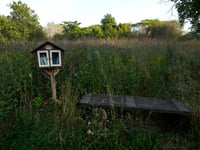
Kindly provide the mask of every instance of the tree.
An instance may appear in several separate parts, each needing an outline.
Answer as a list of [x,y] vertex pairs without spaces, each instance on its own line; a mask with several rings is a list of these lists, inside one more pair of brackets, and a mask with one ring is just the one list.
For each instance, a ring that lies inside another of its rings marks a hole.
[[7,16],[8,20],[11,22],[12,26],[11,30],[14,32],[10,33],[10,36],[12,40],[29,40],[36,39],[44,37],[44,34],[42,30],[42,26],[40,25],[38,16],[35,14],[34,10],[30,9],[26,4],[21,2],[22,1],[17,1],[19,2],[14,2],[9,5],[12,10],[9,16]]
[[61,24],[63,28],[63,34],[69,39],[76,39],[80,37],[81,35],[81,30],[80,25],[81,23],[77,21],[65,21]]
[[53,22],[49,23],[48,23],[46,28],[44,30],[47,35],[48,38],[52,38],[55,36],[53,35],[60,34],[63,32],[62,25],[60,24],[56,24]]
[[101,21],[101,27],[104,35],[106,38],[110,37],[108,38],[116,37],[117,35],[117,26],[114,16],[113,18],[111,14],[106,14],[102,20]]
[[117,27],[118,32],[118,36],[121,37],[130,37],[132,34],[131,29],[132,25],[129,23],[120,23]]
[[197,33],[200,34],[200,0],[172,0],[170,1],[174,2],[175,8],[177,9],[179,17],[180,23],[183,24],[188,20],[191,24],[192,26],[192,30]]
[[178,21],[174,20],[170,21],[161,21],[157,19],[152,20],[150,19],[145,19],[147,20],[142,20],[142,21],[136,24],[134,24],[134,28],[135,27],[139,28],[138,31],[140,34],[153,38],[170,39],[175,39],[179,37],[181,33],[181,27]]
[[99,38],[103,37],[103,33],[100,25],[91,25],[91,26],[83,28],[82,29],[81,31],[83,32],[83,36],[85,37],[94,38]]
[[7,41],[9,38],[10,32],[9,34],[10,30],[9,31],[10,24],[9,26],[10,23],[6,16],[2,15],[0,15],[0,41],[3,42]]

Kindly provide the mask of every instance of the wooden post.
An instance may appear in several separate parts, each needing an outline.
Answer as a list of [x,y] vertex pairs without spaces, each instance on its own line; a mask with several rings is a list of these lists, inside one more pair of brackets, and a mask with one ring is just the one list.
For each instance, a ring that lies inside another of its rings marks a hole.
[[51,83],[52,93],[52,98],[55,102],[57,100],[56,87],[56,81],[54,72],[52,71],[50,75],[51,79]]
[[45,70],[45,71],[50,77],[51,81],[52,95],[52,99],[53,101],[57,101],[56,85],[56,79],[55,78],[56,74],[61,70],[57,69],[52,69],[54,70]]

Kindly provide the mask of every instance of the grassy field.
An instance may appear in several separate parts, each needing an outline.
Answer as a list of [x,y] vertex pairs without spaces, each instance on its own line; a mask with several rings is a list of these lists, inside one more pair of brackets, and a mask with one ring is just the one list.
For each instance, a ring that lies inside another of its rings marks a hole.
[[[56,41],[54,42],[65,49],[64,62],[65,65],[56,77],[57,83],[57,91],[61,104],[56,104],[51,101],[51,90],[50,81],[46,74],[37,68],[36,58],[30,52],[41,43],[37,42],[21,43],[9,43],[0,45],[0,149],[18,149],[23,150],[54,149],[82,149],[86,150],[105,149],[112,149],[121,150],[132,149],[136,150],[173,149],[200,149],[200,106],[200,42],[196,41],[183,43],[179,42],[154,40],[155,39],[126,39],[108,41],[88,39],[90,40],[70,41]],[[191,111],[191,127],[185,132],[175,132],[169,131],[165,132],[157,131],[155,132],[153,128],[144,126],[145,121],[141,112],[135,111],[124,113],[117,112],[113,109],[109,110],[97,109],[84,110],[77,107],[77,103],[85,93],[103,93],[117,95],[123,95],[146,96],[167,99],[177,99],[183,102]],[[135,129],[134,122],[140,122]]]

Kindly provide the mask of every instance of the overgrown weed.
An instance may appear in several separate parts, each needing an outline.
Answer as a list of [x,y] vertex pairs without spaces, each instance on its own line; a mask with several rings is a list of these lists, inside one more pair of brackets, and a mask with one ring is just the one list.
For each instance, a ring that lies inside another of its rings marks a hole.
[[[168,41],[152,40],[148,39],[140,40],[136,39],[107,41],[90,39],[89,41],[85,40],[73,41],[56,41],[66,49],[64,59],[65,66],[56,77],[57,83],[58,97],[61,103],[57,104],[50,101],[51,92],[49,80],[42,71],[38,69],[34,57],[30,53],[31,49],[36,43],[17,43],[1,45],[0,50],[0,119],[1,128],[0,148],[5,149],[185,149],[189,148],[198,149],[200,133],[199,103],[198,99],[200,95],[200,74],[199,43],[179,43]],[[145,126],[145,120],[142,120],[142,114],[139,114],[140,117],[134,117],[134,114],[130,114],[123,118],[122,112],[117,112],[113,107],[109,112],[99,109],[93,109],[87,113],[78,107],[77,104],[81,97],[87,93],[94,93],[98,94],[102,93],[110,95],[123,95],[146,96],[166,99],[179,99],[190,108],[192,115],[191,128],[188,133],[162,133],[151,130],[143,130]],[[139,128],[136,128],[138,120],[139,118]]]

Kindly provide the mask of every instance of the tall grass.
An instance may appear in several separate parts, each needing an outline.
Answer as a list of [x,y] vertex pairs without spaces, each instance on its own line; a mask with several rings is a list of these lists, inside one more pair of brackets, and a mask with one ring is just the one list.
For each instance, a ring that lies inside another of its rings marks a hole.
[[[198,99],[200,95],[200,58],[199,43],[176,43],[176,42],[145,39],[141,40],[135,39],[127,39],[107,41],[89,39],[91,40],[71,41],[57,41],[56,43],[65,49],[64,61],[65,67],[56,75],[57,85],[57,91],[61,104],[54,104],[50,99],[51,94],[50,83],[44,72],[38,69],[35,59],[37,59],[29,52],[41,43],[10,43],[0,46],[0,121],[1,126],[0,149],[106,149],[171,149],[198,148],[200,143],[196,140],[200,137],[200,112]],[[175,133],[155,133],[148,129],[139,128],[134,128],[134,124],[138,118],[131,114],[125,117],[111,111],[106,111],[99,109],[84,110],[77,107],[77,103],[85,93],[96,93],[143,96],[154,97],[166,99],[179,99],[191,109],[192,113],[192,126],[188,133],[181,134]],[[102,120],[102,113],[105,117]]]

